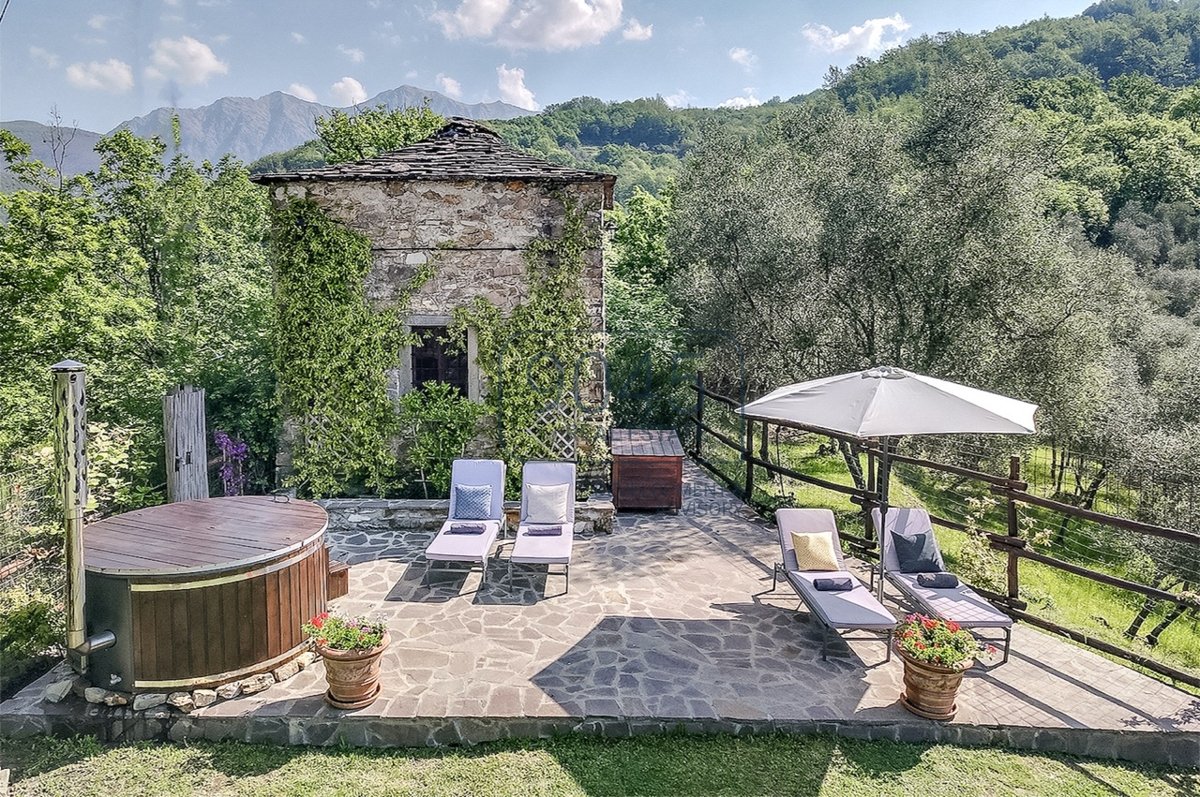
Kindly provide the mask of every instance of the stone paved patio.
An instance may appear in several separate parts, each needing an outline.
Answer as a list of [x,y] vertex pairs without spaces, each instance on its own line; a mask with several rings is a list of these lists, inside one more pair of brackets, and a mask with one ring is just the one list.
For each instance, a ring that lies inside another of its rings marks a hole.
[[[338,610],[387,617],[394,643],[385,655],[383,696],[370,708],[347,715],[324,706],[320,664],[257,695],[217,703],[163,725],[170,737],[244,738],[296,743],[412,744],[455,743],[579,730],[623,735],[684,726],[699,731],[822,730],[864,737],[984,743],[1200,765],[1200,699],[1029,627],[1016,627],[1010,664],[967,673],[955,722],[944,725],[917,719],[898,706],[902,665],[886,662],[881,641],[835,642],[827,662],[820,659],[821,633],[785,586],[768,595],[777,548],[773,532],[692,464],[688,466],[685,510],[679,514],[620,515],[614,533],[577,537],[569,593],[562,577],[517,566],[510,581],[506,562],[494,562],[482,584],[480,573],[427,572],[421,555],[428,533],[382,531],[333,532],[334,555],[352,563],[349,595],[335,603]],[[59,711],[37,700],[36,684],[0,709],[0,713]],[[888,604],[903,613],[891,592]]]

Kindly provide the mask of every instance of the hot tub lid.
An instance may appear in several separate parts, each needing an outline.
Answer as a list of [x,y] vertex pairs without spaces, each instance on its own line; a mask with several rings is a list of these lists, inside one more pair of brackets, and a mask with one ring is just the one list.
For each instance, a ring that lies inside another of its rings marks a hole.
[[324,533],[329,518],[323,508],[309,501],[282,501],[270,496],[240,496],[187,501],[144,508],[102,520],[87,526],[83,535],[85,569],[90,572],[126,576],[149,576],[223,572],[252,566],[302,548]]

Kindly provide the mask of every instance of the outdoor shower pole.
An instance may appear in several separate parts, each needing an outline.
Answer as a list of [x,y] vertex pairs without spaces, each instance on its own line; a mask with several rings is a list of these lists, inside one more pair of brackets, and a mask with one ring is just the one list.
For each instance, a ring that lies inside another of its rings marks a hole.
[[87,671],[87,657],[78,651],[86,642],[84,610],[85,579],[83,561],[83,514],[88,498],[87,475],[85,366],[77,361],[65,360],[50,367],[54,377],[54,420],[65,534],[64,538],[66,574],[66,646],[71,664],[80,674]]

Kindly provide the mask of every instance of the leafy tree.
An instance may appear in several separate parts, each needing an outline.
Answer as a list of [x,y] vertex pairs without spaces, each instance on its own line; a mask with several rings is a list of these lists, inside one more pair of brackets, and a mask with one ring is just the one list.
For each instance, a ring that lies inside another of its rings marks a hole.
[[416,472],[417,480],[421,482],[423,496],[429,498],[431,486],[435,496],[446,496],[450,490],[453,460],[463,456],[476,431],[483,412],[483,406],[468,399],[453,386],[445,383],[429,382],[409,392],[399,399],[397,425],[406,463]]
[[92,384],[90,417],[125,427],[137,425],[159,398],[163,377],[153,358],[157,329],[153,302],[141,287],[145,266],[124,219],[107,217],[85,177],[59,182],[58,175],[29,158],[29,146],[4,131],[0,133],[7,164],[29,186],[0,196],[5,222],[0,227],[0,311],[6,321],[0,325],[0,358],[5,364],[5,378],[0,386],[0,457],[7,467],[48,463],[34,454],[49,443],[52,426],[48,366],[68,356],[88,363]]
[[671,191],[656,197],[637,187],[626,205],[617,207],[611,216],[614,227],[606,286],[607,322],[610,337],[607,352],[609,392],[616,426],[665,428],[679,422],[682,406],[691,400],[683,384],[690,379],[691,369],[687,367],[686,334],[678,328],[681,314],[670,291],[676,275],[667,246],[671,209]]
[[370,158],[384,152],[398,149],[427,137],[444,125],[445,119],[432,111],[427,107],[388,110],[386,106],[381,105],[351,114],[334,109],[329,116],[318,117],[315,121],[319,140],[325,149],[327,162],[331,164]]

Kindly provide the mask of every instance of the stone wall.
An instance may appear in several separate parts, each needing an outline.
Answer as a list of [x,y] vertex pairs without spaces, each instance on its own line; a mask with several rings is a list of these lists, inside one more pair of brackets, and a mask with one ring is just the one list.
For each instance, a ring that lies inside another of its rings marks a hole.
[[[393,499],[365,499],[328,499],[316,501],[329,512],[329,530],[336,532],[360,531],[369,534],[373,531],[392,533],[406,531],[436,533],[449,514],[449,500]],[[611,500],[594,498],[576,503],[576,532],[612,533],[615,509]],[[519,511],[519,502],[505,502],[506,513]]]
[[595,234],[595,245],[586,255],[583,279],[591,325],[598,332],[604,330],[604,278],[601,231],[604,186],[600,182],[557,186],[534,182],[316,181],[281,184],[272,188],[277,202],[289,197],[307,197],[322,207],[332,217],[370,238],[375,262],[366,284],[368,299],[386,307],[409,281],[418,266],[436,257],[438,274],[413,297],[408,312],[412,315],[443,316],[481,296],[505,311],[510,311],[528,295],[523,251],[535,239],[561,232],[563,205],[554,195],[558,192],[574,202]]
[[[412,325],[439,326],[448,324],[454,311],[478,298],[486,299],[507,314],[528,297],[525,260],[525,247],[540,237],[561,234],[564,209],[559,196],[567,197],[585,217],[586,227],[594,232],[594,246],[585,253],[582,279],[590,327],[600,334],[605,328],[603,244],[601,228],[606,186],[600,182],[561,185],[529,181],[304,181],[272,185],[271,198],[280,204],[290,198],[307,198],[318,204],[329,216],[370,238],[374,264],[365,281],[366,298],[379,308],[392,306],[421,264],[436,260],[436,274],[414,295],[403,312]],[[602,410],[605,401],[603,356],[590,360],[581,371],[579,397],[586,414]],[[396,353],[396,367],[388,371],[388,392],[394,399],[411,389],[411,352],[406,346]],[[475,364],[476,342],[473,331],[468,331],[468,397],[478,401],[487,389]],[[293,428],[281,437],[278,462],[282,474],[290,470],[290,441],[297,432]],[[491,455],[491,445],[479,440],[468,451],[473,456]],[[565,364],[567,374],[575,374],[575,364]]]

